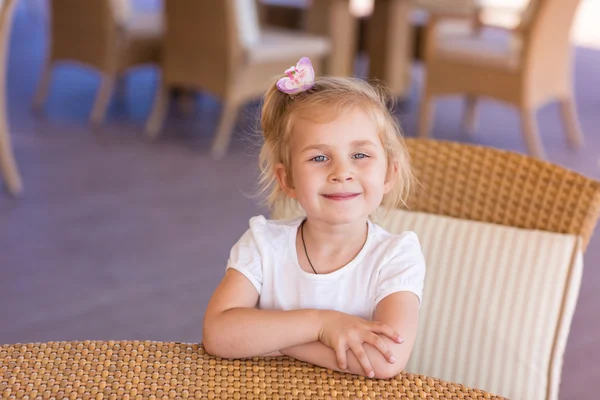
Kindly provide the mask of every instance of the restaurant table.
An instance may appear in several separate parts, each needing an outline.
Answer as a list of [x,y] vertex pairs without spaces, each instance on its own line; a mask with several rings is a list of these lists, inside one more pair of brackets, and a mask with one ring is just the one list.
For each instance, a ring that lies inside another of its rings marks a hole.
[[233,360],[221,359],[208,355],[200,344],[139,341],[84,341],[80,342],[54,342],[6,345],[0,346],[0,398],[5,399],[154,399],[183,398],[284,399],[390,398],[409,399],[503,399],[489,393],[417,374],[403,373],[392,379],[380,380],[336,372],[286,357]]
[[[478,10],[479,0],[374,0],[372,15],[367,18],[365,47],[369,58],[368,77],[378,79],[385,83],[396,97],[406,97],[411,82],[410,69],[414,52],[414,45],[411,12],[418,9],[431,13],[464,16],[471,15]],[[308,3],[305,28],[308,32],[329,37],[332,43],[332,51],[327,61],[325,74],[341,76],[349,76],[353,75],[358,43],[358,17],[352,14],[350,7],[351,0],[313,0]],[[274,0],[262,0],[267,3]]]

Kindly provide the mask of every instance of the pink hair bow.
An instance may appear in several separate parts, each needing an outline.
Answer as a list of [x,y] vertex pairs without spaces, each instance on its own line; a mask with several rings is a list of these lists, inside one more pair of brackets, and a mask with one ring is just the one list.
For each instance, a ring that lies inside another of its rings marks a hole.
[[299,60],[296,66],[291,67],[285,71],[287,76],[278,80],[277,87],[280,91],[291,95],[311,89],[314,85],[315,75],[310,58],[304,57]]

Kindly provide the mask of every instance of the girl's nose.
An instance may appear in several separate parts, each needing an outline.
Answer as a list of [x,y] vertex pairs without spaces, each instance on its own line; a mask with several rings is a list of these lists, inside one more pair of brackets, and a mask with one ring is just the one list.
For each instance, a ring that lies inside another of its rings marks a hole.
[[352,180],[353,178],[353,174],[350,167],[347,163],[339,162],[334,164],[329,176],[329,181],[335,183],[339,183]]

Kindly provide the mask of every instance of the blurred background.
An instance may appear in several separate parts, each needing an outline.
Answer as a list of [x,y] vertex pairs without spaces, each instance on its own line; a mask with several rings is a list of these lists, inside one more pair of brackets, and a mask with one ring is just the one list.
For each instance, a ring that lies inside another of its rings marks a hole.
[[[218,18],[174,9],[172,17],[162,0],[105,0],[108,5],[52,18],[53,0],[18,0],[14,9],[6,57],[6,99],[8,130],[23,189],[20,195],[10,196],[6,187],[0,194],[0,343],[97,339],[200,342],[204,310],[212,292],[222,277],[229,250],[247,228],[250,216],[268,212],[254,200],[258,148],[257,129],[261,87],[246,90],[250,94],[236,97],[227,93],[243,93],[253,75],[223,75],[204,85],[205,77],[189,78],[184,66],[212,62],[214,53],[234,54],[237,48],[253,47],[251,59],[269,63],[294,46],[314,52],[317,74],[345,74],[379,78],[391,86],[399,103],[395,113],[407,137],[417,136],[426,65],[424,58],[427,23],[435,16],[453,16],[451,25],[439,35],[440,47],[457,35],[455,56],[471,58],[476,66],[488,61],[472,57],[488,54],[505,61],[512,53],[494,53],[501,42],[514,47],[511,37],[529,16],[529,0],[487,0],[477,3],[461,0],[407,1],[402,7],[379,10],[372,0],[341,1],[348,12],[331,13],[321,5],[329,0],[264,0],[257,2],[236,1],[237,19],[228,32],[237,32],[237,39],[215,33],[213,47],[207,39],[218,25],[217,21],[189,37],[189,46],[197,45],[196,53],[183,48],[183,67],[159,61],[178,52],[170,39],[180,24],[166,19],[180,15],[182,28],[188,21]],[[569,28],[572,51],[572,83],[575,106],[584,143],[577,151],[568,146],[559,105],[551,102],[536,110],[537,127],[547,160],[600,180],[600,0],[572,1],[579,3]],[[585,384],[600,376],[600,322],[596,305],[600,303],[600,235],[596,234],[586,252],[584,277],[566,353],[560,399],[592,400],[597,398]],[[487,98],[478,101],[476,131],[469,133],[461,122],[465,106],[463,96],[438,98],[431,124],[431,137],[528,153],[517,109]],[[257,45],[261,30],[271,26],[296,31]],[[91,66],[80,60],[68,61],[71,53],[102,60]],[[76,29],[94,24],[89,21],[101,20],[94,33],[82,34]],[[482,40],[459,42],[479,28]],[[227,100],[236,104],[236,111],[227,115]],[[52,22],[66,26],[66,32],[52,28]],[[126,51],[117,50],[129,40]],[[106,38],[97,32],[112,31]],[[546,62],[564,63],[563,58]]]

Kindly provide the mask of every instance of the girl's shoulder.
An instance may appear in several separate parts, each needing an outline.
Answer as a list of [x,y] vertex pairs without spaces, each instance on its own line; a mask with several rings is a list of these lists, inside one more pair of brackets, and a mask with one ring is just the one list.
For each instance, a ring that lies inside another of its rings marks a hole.
[[401,251],[414,250],[420,251],[420,242],[416,233],[412,231],[408,230],[396,233],[387,230],[375,222],[370,221],[371,231],[373,238],[374,246],[387,253],[390,255]]
[[267,219],[263,214],[250,218],[249,223],[249,227],[255,239],[264,243],[268,243],[273,244],[287,238],[291,235],[295,235],[299,226],[302,221],[302,218],[298,218],[285,220],[277,220]]
[[284,230],[296,230],[299,226],[303,219],[302,217],[291,219],[279,219],[281,220],[268,219],[263,215],[258,215],[250,218],[249,223],[251,228],[261,229],[268,230]]

